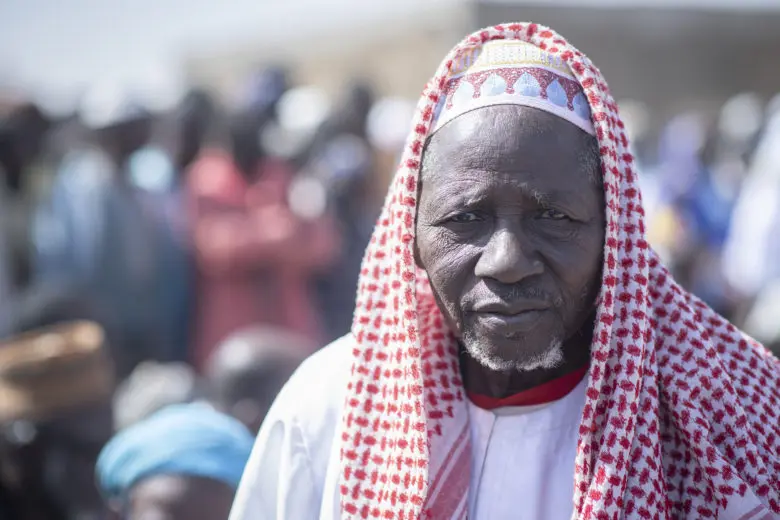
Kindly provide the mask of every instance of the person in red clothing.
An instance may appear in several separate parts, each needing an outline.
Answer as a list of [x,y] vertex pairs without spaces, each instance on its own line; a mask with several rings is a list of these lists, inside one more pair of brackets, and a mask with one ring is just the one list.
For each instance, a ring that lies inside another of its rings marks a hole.
[[232,154],[216,149],[205,150],[188,172],[189,211],[197,274],[197,294],[193,363],[200,370],[216,346],[234,331],[255,324],[277,325],[299,333],[318,343],[320,326],[308,289],[310,276],[331,265],[336,257],[338,237],[332,219],[326,212],[294,211],[291,205],[295,173],[287,163],[266,154],[256,138],[268,119],[268,110],[247,110],[231,120],[230,127]]

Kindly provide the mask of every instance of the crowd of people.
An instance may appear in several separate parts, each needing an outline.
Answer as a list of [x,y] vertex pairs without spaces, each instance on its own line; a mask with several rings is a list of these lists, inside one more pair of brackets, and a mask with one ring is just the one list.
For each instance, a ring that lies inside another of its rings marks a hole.
[[[350,330],[361,263],[407,133],[415,105],[399,98],[376,99],[369,85],[354,80],[333,103],[313,87],[293,85],[288,71],[272,66],[248,80],[245,91],[228,105],[202,89],[192,89],[175,109],[156,113],[130,94],[113,89],[91,91],[76,114],[56,120],[28,102],[5,106],[0,126],[0,336],[0,518],[91,520],[167,507],[173,518],[218,518],[229,506],[255,436],[276,394],[304,358]],[[780,344],[780,161],[780,102],[762,103],[754,96],[742,95],[728,102],[713,125],[702,114],[679,114],[659,131],[635,136],[635,146],[651,242],[683,285],[777,352]]]
[[663,125],[654,140],[640,134],[634,140],[650,241],[671,269],[676,279],[718,312],[776,352],[780,352],[780,302],[778,286],[780,279],[780,172],[775,159],[780,151],[780,97],[765,101],[753,93],[741,93],[728,100],[714,117],[694,112],[681,113]]
[[[9,141],[19,139],[20,148],[8,151],[5,171],[4,210],[18,224],[7,232],[9,262],[2,301],[9,306],[4,336],[29,329],[24,310],[48,290],[93,308],[109,335],[118,372],[124,378],[140,361],[188,362],[201,371],[213,348],[230,333],[258,322],[294,330],[317,343],[327,342],[350,327],[352,301],[343,296],[354,292],[360,260],[381,201],[368,196],[374,164],[366,129],[373,98],[370,89],[356,82],[331,109],[312,106],[300,92],[290,92],[286,72],[273,68],[257,76],[233,108],[223,109],[203,90],[189,93],[175,112],[153,114],[122,91],[96,90],[88,94],[77,118],[54,126],[32,106],[15,129],[9,122]],[[289,128],[290,105],[299,99],[299,110],[318,110],[324,114],[305,128]]]
[[[46,393],[70,393],[58,359],[85,348],[79,337],[57,327],[83,322],[99,325],[110,364],[99,365],[116,382],[107,394],[101,386],[60,404],[34,406],[7,416],[8,435],[3,438],[2,507],[13,508],[17,518],[99,518],[102,503],[87,469],[77,478],[56,468],[58,452],[70,468],[75,444],[84,467],[93,468],[98,452],[114,431],[122,432],[168,405],[200,401],[236,420],[253,436],[281,385],[302,359],[350,329],[361,260],[382,201],[380,168],[401,146],[388,130],[397,127],[399,100],[375,100],[371,88],[357,80],[346,86],[343,98],[330,101],[317,89],[291,86],[287,70],[272,67],[251,78],[232,104],[221,102],[209,92],[193,88],[172,111],[154,112],[125,90],[99,88],[88,93],[76,114],[55,120],[30,102],[8,106],[0,134],[0,170],[3,177],[0,236],[0,334],[8,346],[0,374],[13,374],[21,360],[39,356],[49,375],[24,384],[27,389],[42,385]],[[88,438],[59,433],[59,423],[85,407],[104,428],[82,427]],[[47,350],[46,341],[55,336],[64,344],[60,353]],[[95,364],[79,361],[73,371],[95,371]],[[98,466],[101,482],[110,480],[109,465]],[[24,395],[11,382],[9,398]],[[17,438],[20,425],[33,433]]]

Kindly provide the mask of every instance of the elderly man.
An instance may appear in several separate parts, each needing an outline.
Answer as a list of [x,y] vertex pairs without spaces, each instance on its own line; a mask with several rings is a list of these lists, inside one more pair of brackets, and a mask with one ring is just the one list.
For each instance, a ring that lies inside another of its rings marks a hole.
[[645,241],[642,209],[633,161],[616,106],[600,73],[587,58],[552,31],[535,24],[499,25],[472,35],[450,53],[422,96],[403,159],[364,261],[353,332],[308,360],[290,380],[266,419],[236,497],[231,518],[393,518],[404,519],[771,518],[780,513],[780,431],[777,408],[780,403],[780,363],[673,281]]

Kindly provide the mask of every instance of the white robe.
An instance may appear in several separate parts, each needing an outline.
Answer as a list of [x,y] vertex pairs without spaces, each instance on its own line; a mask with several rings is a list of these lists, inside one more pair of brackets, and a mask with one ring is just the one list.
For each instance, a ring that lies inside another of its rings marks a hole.
[[[278,396],[263,425],[237,492],[229,520],[328,520],[340,518],[339,474],[340,470],[338,432],[354,344],[352,336],[345,336],[312,356],[302,364]],[[586,378],[568,395],[555,402],[531,407],[508,407],[488,412],[469,403],[472,463],[469,497],[469,518],[483,520],[504,519],[553,520],[570,519],[573,511],[574,471],[578,429],[585,400]],[[749,515],[758,503],[749,491],[744,500],[733,502],[720,518],[724,520],[763,520],[772,516]]]
[[584,405],[587,377],[567,395],[554,402],[536,406],[508,407],[488,411],[469,403],[469,416],[471,436],[472,462],[469,495],[469,518],[490,519],[516,518],[547,520],[570,518],[573,512],[574,474],[578,431]]

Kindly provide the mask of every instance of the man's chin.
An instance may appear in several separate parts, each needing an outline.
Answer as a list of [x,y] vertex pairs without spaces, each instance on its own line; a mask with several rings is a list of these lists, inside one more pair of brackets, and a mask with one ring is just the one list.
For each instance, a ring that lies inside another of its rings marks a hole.
[[497,345],[490,343],[478,341],[464,341],[466,351],[478,362],[492,371],[508,371],[512,370],[519,371],[550,370],[561,366],[564,361],[564,355],[562,342],[554,338],[545,348],[530,352],[524,349],[520,341],[513,345]]

